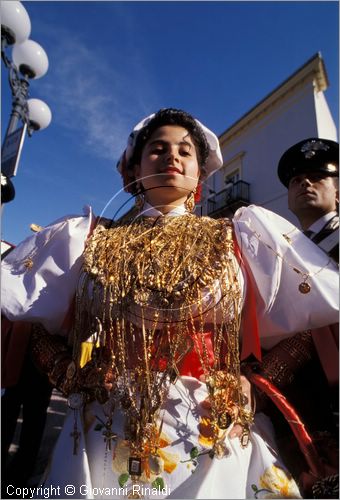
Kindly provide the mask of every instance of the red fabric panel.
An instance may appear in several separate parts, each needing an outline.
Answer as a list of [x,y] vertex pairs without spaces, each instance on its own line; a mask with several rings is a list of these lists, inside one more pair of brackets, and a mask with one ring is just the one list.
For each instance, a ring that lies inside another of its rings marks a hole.
[[[179,371],[180,375],[187,376],[191,376],[200,379],[200,376],[204,375],[203,369],[201,365],[200,357],[198,353],[199,351],[203,356],[203,350],[202,341],[200,335],[196,335],[191,337],[195,345],[183,358],[179,365]],[[212,333],[210,332],[203,333],[204,337],[204,341],[209,360],[209,365],[212,366],[214,362],[214,357],[212,341]]]
[[242,311],[241,327],[242,335],[242,340],[241,361],[253,354],[258,361],[262,360],[261,352],[261,348],[259,336],[259,330],[256,309],[256,300],[252,275],[246,263],[242,257],[236,238],[234,238],[234,245],[235,255],[246,276],[246,293],[244,305]]

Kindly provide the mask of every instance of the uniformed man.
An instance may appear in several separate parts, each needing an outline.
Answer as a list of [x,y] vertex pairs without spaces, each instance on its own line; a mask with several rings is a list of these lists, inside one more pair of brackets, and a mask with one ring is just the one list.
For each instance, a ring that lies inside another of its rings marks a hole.
[[[286,396],[286,401],[297,411],[313,440],[319,454],[327,467],[316,478],[303,464],[303,458],[291,437],[291,433],[281,414],[268,399],[268,394],[257,393],[258,401],[264,411],[270,414],[275,427],[277,438],[290,470],[294,471],[307,498],[338,498],[339,477],[337,473],[338,465],[338,325],[333,325],[318,330],[299,332],[284,340],[262,355],[262,363],[250,365],[251,371],[258,371]],[[335,141],[317,138],[310,138],[299,142],[288,149],[282,156],[278,165],[278,177],[288,189],[288,206],[298,219],[303,232],[332,258],[338,262],[339,243],[338,236],[339,223],[338,210],[338,190],[339,146]],[[249,376],[249,364],[244,369]]]
[[[321,456],[330,467],[322,480],[313,483],[311,476],[307,474],[305,488],[314,498],[338,498],[338,489],[339,479],[337,474],[338,454],[338,325],[331,325],[321,329],[298,333],[285,340],[264,355],[261,368],[264,374],[281,389],[289,401],[302,417],[307,429],[311,434]],[[338,212],[339,194],[338,189],[339,155],[339,144],[331,140],[318,138],[308,138],[290,147],[280,158],[278,166],[278,177],[288,190],[288,206],[297,218],[304,233],[335,261],[339,263],[339,219]],[[283,441],[288,436],[283,432]],[[279,364],[280,370],[276,370]]]
[[338,211],[339,195],[338,186],[339,164],[339,144],[328,139],[310,138],[299,142],[288,149],[282,156],[278,165],[278,175],[281,181],[288,189],[288,206],[298,219],[301,227],[307,236],[339,263],[339,220]]

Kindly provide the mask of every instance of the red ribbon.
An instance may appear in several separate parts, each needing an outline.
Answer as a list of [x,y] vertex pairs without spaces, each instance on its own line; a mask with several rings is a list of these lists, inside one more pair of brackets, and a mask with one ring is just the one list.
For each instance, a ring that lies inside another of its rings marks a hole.
[[311,472],[318,477],[325,477],[325,469],[324,465],[319,457],[311,437],[308,433],[300,417],[285,397],[274,384],[264,377],[255,373],[249,373],[247,376],[248,380],[266,394],[283,414],[297,440],[300,448],[307,462]]

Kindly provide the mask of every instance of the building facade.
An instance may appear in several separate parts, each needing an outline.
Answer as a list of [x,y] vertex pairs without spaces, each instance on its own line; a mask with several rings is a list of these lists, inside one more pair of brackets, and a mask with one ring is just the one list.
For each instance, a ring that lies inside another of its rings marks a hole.
[[277,167],[279,159],[286,149],[299,141],[309,137],[322,137],[337,141],[337,130],[324,95],[329,84],[324,63],[320,52],[309,60],[297,71],[223,133],[219,136],[224,162],[223,168],[208,179],[203,189],[201,213],[214,217],[222,217],[231,216],[239,206],[251,204],[259,205],[276,212],[297,225],[297,219],[287,208],[287,190],[279,181],[277,175]]

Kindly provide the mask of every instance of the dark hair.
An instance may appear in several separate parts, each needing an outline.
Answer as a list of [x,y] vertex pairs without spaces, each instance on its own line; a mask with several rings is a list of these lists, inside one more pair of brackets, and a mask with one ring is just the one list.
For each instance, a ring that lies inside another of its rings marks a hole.
[[[143,150],[145,145],[155,131],[159,128],[166,125],[174,125],[183,127],[187,130],[196,148],[197,155],[199,166],[201,171],[203,170],[209,155],[209,146],[205,135],[202,129],[192,116],[188,113],[182,110],[171,108],[165,108],[158,111],[146,126],[141,129],[137,136],[132,156],[127,164],[128,173],[131,183],[133,176],[133,169],[135,165],[140,163]],[[137,192],[134,185],[130,188],[130,192]]]

